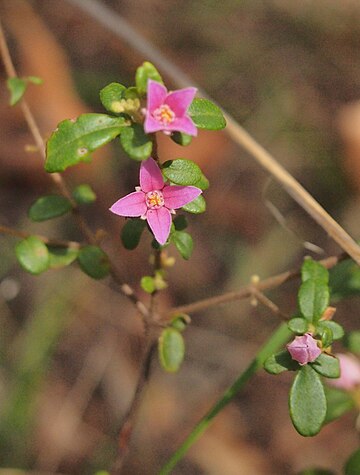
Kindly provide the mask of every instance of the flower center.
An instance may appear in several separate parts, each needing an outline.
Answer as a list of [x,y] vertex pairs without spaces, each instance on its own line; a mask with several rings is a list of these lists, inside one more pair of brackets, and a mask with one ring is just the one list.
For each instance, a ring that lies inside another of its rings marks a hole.
[[164,200],[162,192],[157,190],[155,190],[147,193],[146,194],[146,204],[149,209],[158,209],[164,206]]
[[172,110],[167,104],[163,104],[153,112],[153,117],[160,123],[165,126],[166,126],[172,123],[175,119],[175,114]]

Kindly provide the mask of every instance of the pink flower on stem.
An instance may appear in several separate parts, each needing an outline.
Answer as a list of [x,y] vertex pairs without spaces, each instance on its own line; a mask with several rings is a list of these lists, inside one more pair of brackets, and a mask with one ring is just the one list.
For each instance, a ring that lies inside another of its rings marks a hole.
[[154,159],[150,158],[141,163],[140,172],[140,186],[136,187],[136,191],[129,194],[115,202],[110,209],[115,214],[126,217],[138,217],[146,219],[155,238],[161,245],[165,244],[170,234],[171,220],[171,213],[175,214],[175,210],[189,203],[199,196],[202,192],[199,188],[192,186],[180,186],[176,185],[172,186],[165,184],[161,171]]
[[293,341],[286,346],[293,360],[296,360],[300,365],[304,365],[311,362],[315,361],[321,353],[321,349],[318,347],[316,338],[315,340],[309,332],[305,334],[300,336],[296,336]]
[[340,367],[340,377],[335,379],[328,379],[328,383],[332,386],[341,389],[349,391],[354,389],[358,386],[360,386],[360,363],[358,359],[354,356],[350,354],[336,354],[335,356],[339,359]]
[[163,131],[168,134],[175,131],[182,132],[192,136],[197,136],[197,128],[189,116],[187,111],[197,91],[196,88],[191,87],[171,92],[168,92],[165,86],[149,78],[147,88],[147,104],[146,115],[144,125],[144,129],[146,133],[151,133],[159,131]]

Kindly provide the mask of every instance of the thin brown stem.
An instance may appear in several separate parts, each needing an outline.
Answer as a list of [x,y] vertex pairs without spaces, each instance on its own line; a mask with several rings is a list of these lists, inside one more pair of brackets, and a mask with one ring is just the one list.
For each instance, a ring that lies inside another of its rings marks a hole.
[[290,320],[289,319],[288,315],[287,315],[281,311],[279,307],[271,300],[261,292],[255,287],[253,287],[252,292],[252,296],[254,299],[254,303],[260,302],[260,303],[266,307],[276,316],[280,318],[284,321]]
[[67,248],[78,249],[82,246],[80,243],[73,241],[69,241],[54,239],[49,238],[45,236],[26,232],[17,230],[6,226],[0,225],[0,233],[9,235],[23,239],[25,239],[31,236],[35,236],[46,244],[50,246]]
[[[179,313],[192,314],[218,305],[251,297],[254,290],[254,284],[252,283],[236,291],[229,292],[216,296],[207,299],[203,299],[186,305],[176,307],[170,310],[167,317],[169,319],[174,315]],[[260,281],[256,285],[256,289],[260,292],[278,287],[284,283],[299,277],[301,273],[300,268],[295,270],[287,271]],[[349,256],[345,253],[338,256],[334,256],[318,261],[328,269],[334,267],[335,265]]]

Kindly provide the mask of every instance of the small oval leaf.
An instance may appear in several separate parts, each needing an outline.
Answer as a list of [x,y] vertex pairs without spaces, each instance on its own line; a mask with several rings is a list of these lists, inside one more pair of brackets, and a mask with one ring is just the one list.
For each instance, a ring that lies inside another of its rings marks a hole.
[[41,273],[48,269],[49,265],[49,255],[48,250],[45,244],[40,239],[35,236],[31,236],[17,243],[15,250],[16,256],[21,266],[27,271],[32,274],[36,275]]
[[140,241],[142,233],[146,226],[146,221],[139,219],[128,219],[125,224],[122,230],[121,235],[121,239],[124,246],[127,250],[134,250],[138,245]]
[[324,353],[322,353],[314,362],[310,364],[314,370],[318,372],[321,375],[328,378],[338,378],[340,375],[340,369],[339,360],[334,356]]
[[301,284],[298,295],[299,307],[303,316],[310,322],[316,322],[323,314],[329,303],[329,290],[327,285],[324,281],[308,279]]
[[172,234],[172,240],[180,254],[183,258],[187,260],[190,258],[193,251],[193,240],[190,234],[186,232],[182,231],[174,231]]
[[135,78],[137,91],[141,95],[145,95],[147,91],[147,87],[148,79],[151,79],[160,83],[163,84],[163,81],[160,74],[152,63],[148,62],[144,62],[141,66],[137,68],[136,74]]
[[104,251],[97,246],[90,245],[82,248],[78,255],[78,261],[80,266],[84,273],[95,279],[101,279],[108,275],[110,271],[110,264],[107,256]]
[[100,90],[100,99],[104,107],[110,112],[114,113],[118,113],[123,112],[120,101],[124,98],[124,94],[126,90],[126,87],[119,83],[114,82],[109,84]]
[[209,187],[209,183],[207,179],[203,174],[200,168],[197,164],[190,160],[186,159],[177,159],[165,162],[162,167],[162,172],[165,178],[169,181],[173,183],[178,185],[189,186],[195,186],[203,190],[207,189]]
[[23,79],[16,77],[11,77],[13,78],[8,78],[6,82],[8,89],[10,92],[10,100],[9,102],[11,106],[15,105],[20,101],[24,94],[26,90],[27,86],[27,82]]
[[226,122],[222,112],[219,107],[210,101],[206,99],[200,98],[195,98],[191,104],[188,110],[189,115],[197,127],[199,128],[211,130],[218,130],[222,129],[226,127]]
[[131,126],[123,130],[120,136],[120,141],[123,148],[126,153],[133,159],[139,161],[145,160],[149,158],[151,154],[152,150],[152,142],[147,134],[146,135],[142,126],[138,124],[132,124]]
[[72,193],[73,197],[78,204],[90,204],[96,201],[96,195],[90,185],[86,184],[80,184],[74,189]]
[[49,195],[41,197],[30,207],[29,212],[29,218],[35,222],[39,222],[43,221],[64,215],[72,209],[72,205],[68,199],[62,196],[56,195]]
[[344,330],[342,326],[336,322],[332,321],[319,321],[317,325],[317,331],[320,335],[324,328],[330,329],[332,333],[332,336],[333,340],[337,340],[342,338],[344,335]]
[[299,335],[301,335],[307,332],[308,328],[308,321],[305,319],[301,317],[297,317],[290,319],[288,322],[288,328],[293,332]]
[[185,347],[184,340],[180,332],[173,328],[168,328],[163,330],[159,339],[158,349],[159,353],[159,357],[161,365],[166,371],[170,372],[174,372],[178,371],[184,358],[185,351]]
[[291,358],[291,356],[287,350],[283,350],[280,352],[272,355],[265,360],[264,364],[264,368],[268,373],[276,375],[286,371],[294,371],[299,369],[299,364]]
[[303,282],[310,279],[313,280],[318,280],[323,282],[327,284],[329,280],[329,273],[327,269],[321,264],[317,262],[312,259],[306,259],[303,264],[301,269],[302,281]]
[[140,284],[142,289],[146,292],[150,294],[154,293],[156,289],[156,285],[153,277],[149,276],[143,276],[141,279]]
[[326,400],[323,386],[319,374],[308,364],[301,368],[296,377],[291,388],[289,401],[290,411],[290,415],[294,426],[299,433],[304,436],[314,436],[320,431],[326,415]]
[[49,258],[49,268],[56,269],[64,267],[70,265],[74,261],[75,261],[78,255],[79,251],[78,249],[70,248],[66,248],[54,247],[48,246]]
[[75,165],[83,161],[89,161],[91,158],[91,153],[112,140],[121,133],[122,129],[127,126],[124,117],[112,117],[105,114],[100,114],[91,113],[81,115],[75,121],[69,120],[65,120],[59,123],[58,127],[53,133],[47,143],[47,156],[45,164],[45,170],[50,173],[55,172],[61,172],[70,166]]
[[192,140],[192,136],[181,132],[173,132],[170,137],[173,141],[179,145],[184,146],[186,146],[190,144]]
[[203,196],[199,195],[198,197],[193,200],[193,201],[182,207],[182,209],[186,211],[194,214],[198,214],[202,213],[206,211],[206,202]]

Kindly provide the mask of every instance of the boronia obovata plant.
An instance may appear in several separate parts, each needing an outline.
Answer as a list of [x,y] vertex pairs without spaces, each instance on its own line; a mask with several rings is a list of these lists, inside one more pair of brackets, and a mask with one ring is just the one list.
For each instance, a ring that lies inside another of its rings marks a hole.
[[[360,352],[360,331],[346,332],[337,320],[332,298],[345,296],[355,289],[359,290],[360,269],[347,254],[318,261],[306,257],[301,269],[263,280],[254,279],[249,285],[238,291],[192,303],[160,314],[155,304],[158,295],[172,285],[166,270],[175,263],[166,251],[174,246],[182,259],[191,259],[194,243],[187,229],[188,220],[195,220],[197,215],[206,211],[206,192],[210,183],[198,165],[185,157],[165,159],[158,153],[157,134],[161,133],[185,148],[198,135],[198,129],[219,130],[226,128],[226,120],[220,108],[209,100],[197,96],[197,88],[190,87],[169,91],[155,65],[145,61],[136,71],[134,85],[128,85],[112,82],[100,91],[100,99],[105,111],[101,113],[86,113],[74,119],[64,119],[49,138],[45,146],[25,98],[33,84],[41,87],[41,79],[33,76],[19,78],[14,70],[1,29],[2,54],[8,77],[7,84],[10,94],[9,104],[14,107],[21,107],[39,150],[43,154],[45,170],[54,183],[54,192],[39,198],[29,206],[28,219],[36,223],[71,214],[83,235],[83,242],[63,241],[32,233],[26,233],[0,225],[0,232],[18,238],[14,251],[18,262],[25,271],[34,275],[76,264],[89,278],[98,280],[106,278],[136,306],[144,327],[146,338],[139,380],[134,397],[119,432],[120,449],[112,467],[105,467],[115,474],[121,473],[123,462],[127,454],[137,411],[149,376],[147,369],[156,347],[160,364],[164,371],[172,373],[180,372],[185,353],[185,331],[193,311],[234,300],[249,297],[266,306],[284,321],[268,338],[245,370],[193,429],[187,438],[164,465],[159,474],[168,474],[207,428],[216,415],[229,403],[255,373],[263,368],[278,379],[287,370],[294,376],[289,392],[289,414],[295,430],[304,437],[314,437],[327,424],[351,410],[360,408],[360,364],[357,356]],[[91,153],[114,140],[118,141],[128,158],[138,163],[138,180],[129,191],[101,212],[111,214],[123,223],[121,240],[125,249],[134,252],[145,234],[151,235],[152,275],[143,275],[139,285],[149,296],[149,303],[140,299],[133,288],[126,282],[101,244],[101,237],[83,217],[83,206],[96,206],[96,195],[88,184],[80,183],[71,190],[60,173],[82,162],[91,163]],[[276,306],[264,293],[288,280],[299,278],[298,304],[290,318],[284,317]],[[360,449],[346,461],[345,475],[360,474]],[[335,353],[333,348],[336,341],[341,341],[344,350]],[[310,472],[315,475],[323,472],[314,469]]]

